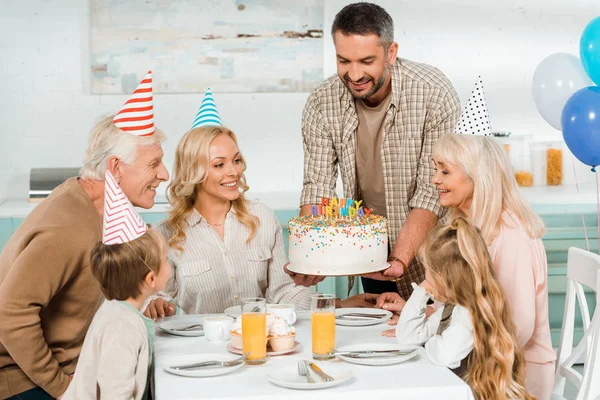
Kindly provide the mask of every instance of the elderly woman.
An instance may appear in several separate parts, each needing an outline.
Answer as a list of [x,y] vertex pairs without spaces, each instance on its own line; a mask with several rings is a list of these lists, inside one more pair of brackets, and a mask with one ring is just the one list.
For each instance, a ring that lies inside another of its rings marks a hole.
[[[527,389],[539,399],[549,399],[554,381],[554,366],[555,354],[552,348],[548,314],[547,260],[541,238],[545,231],[543,223],[520,194],[505,151],[492,137],[450,134],[439,139],[434,146],[432,154],[436,169],[432,182],[437,186],[440,194],[440,204],[450,209],[450,220],[459,216],[465,216],[480,229],[494,264],[495,276],[504,291],[512,313],[516,336],[524,351]],[[389,309],[401,309],[404,302],[387,293],[380,300],[380,305],[387,301],[395,303],[383,307]]]
[[[268,303],[291,303],[302,309],[310,308],[310,293],[308,288],[295,285],[293,281],[283,270],[283,266],[287,261],[281,226],[272,210],[260,203],[247,201],[243,193],[248,190],[244,174],[246,164],[239,150],[235,133],[222,126],[200,126],[187,132],[179,143],[176,152],[172,181],[169,186],[169,197],[172,207],[167,219],[157,228],[165,237],[169,245],[168,257],[174,271],[163,295],[151,301],[144,314],[152,318],[173,314],[175,307],[164,299],[177,298],[177,305],[186,313],[221,313],[228,307],[240,304],[241,299],[247,297],[265,297]],[[362,295],[345,301],[345,306],[360,306],[368,296]]]

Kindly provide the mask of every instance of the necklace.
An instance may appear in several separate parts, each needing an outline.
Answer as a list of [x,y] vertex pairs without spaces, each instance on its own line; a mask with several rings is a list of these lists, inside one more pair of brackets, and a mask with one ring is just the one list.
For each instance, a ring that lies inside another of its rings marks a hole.
[[224,221],[223,223],[214,224],[207,221],[208,224],[212,226],[216,227],[224,225]]

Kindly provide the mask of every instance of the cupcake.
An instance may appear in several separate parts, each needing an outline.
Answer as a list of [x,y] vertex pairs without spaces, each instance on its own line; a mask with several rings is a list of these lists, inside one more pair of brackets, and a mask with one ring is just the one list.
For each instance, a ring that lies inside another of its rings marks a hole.
[[[242,331],[242,316],[238,316],[235,320],[231,327],[230,333],[231,335],[231,345],[233,348],[241,350],[243,348]],[[268,338],[269,334],[269,331],[274,322],[276,318],[274,314],[268,313],[266,316],[266,330],[265,334]]]
[[291,325],[290,325],[286,319],[277,316],[270,328],[268,342],[274,352],[288,351],[293,349],[295,344],[295,328]]

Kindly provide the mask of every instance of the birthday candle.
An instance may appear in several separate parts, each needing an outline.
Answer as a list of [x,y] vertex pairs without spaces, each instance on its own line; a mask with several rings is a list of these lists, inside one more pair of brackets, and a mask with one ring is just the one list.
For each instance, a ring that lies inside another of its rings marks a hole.
[[369,217],[369,216],[373,210],[372,208],[366,208],[365,211],[365,217]]
[[311,213],[313,216],[318,215],[318,206],[314,205],[312,205],[311,209]]
[[365,215],[364,208],[362,207],[360,207],[357,212],[357,216],[360,217],[364,217]]
[[333,216],[332,215],[332,207],[328,205],[328,206],[325,207],[325,215],[329,217]]
[[354,201],[354,202],[356,209],[357,210],[358,210],[362,202],[362,200],[358,200],[360,201]]
[[337,197],[335,197],[331,199],[330,205],[333,207],[337,207],[338,205],[338,201]]
[[352,206],[351,205],[348,209],[348,215],[351,217],[355,217],[356,215],[356,208]]

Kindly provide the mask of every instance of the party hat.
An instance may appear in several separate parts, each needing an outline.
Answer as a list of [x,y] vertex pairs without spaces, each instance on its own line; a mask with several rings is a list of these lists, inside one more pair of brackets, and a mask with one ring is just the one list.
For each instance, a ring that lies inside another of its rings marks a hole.
[[136,239],[143,235],[147,231],[147,227],[140,215],[136,212],[132,204],[123,192],[111,173],[106,169],[105,176],[105,189],[103,225],[103,235],[102,242],[107,245],[126,243]]
[[115,116],[113,121],[118,128],[123,131],[138,136],[149,136],[155,133],[153,110],[152,79],[152,74],[150,70],[137,87],[129,99],[121,109]]
[[489,136],[491,135],[491,128],[481,77],[479,77],[474,89],[468,101],[465,106],[457,124],[453,133],[460,134],[467,134]]
[[196,116],[191,129],[202,126],[222,126],[221,118],[218,111],[210,88],[208,88]]

